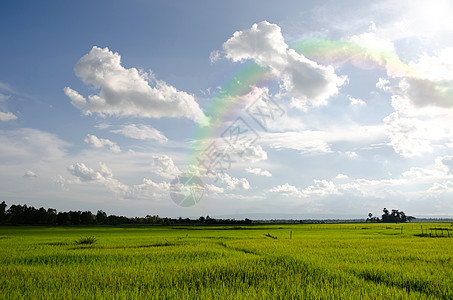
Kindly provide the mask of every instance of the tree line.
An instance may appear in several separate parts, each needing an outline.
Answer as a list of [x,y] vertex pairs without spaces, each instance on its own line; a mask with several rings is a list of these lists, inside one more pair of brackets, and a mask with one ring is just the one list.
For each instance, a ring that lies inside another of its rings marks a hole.
[[245,220],[223,219],[216,219],[203,216],[197,219],[181,218],[175,218],[160,217],[157,215],[148,215],[145,217],[134,217],[130,218],[124,216],[108,215],[103,211],[99,209],[95,215],[90,211],[77,211],[59,212],[55,209],[51,208],[46,209],[42,207],[38,209],[32,206],[22,205],[12,205],[7,209],[7,205],[4,200],[0,205],[0,224],[5,225],[115,225],[138,224],[163,225],[184,224],[194,224],[229,225],[250,224],[253,222],[246,218]]
[[416,219],[416,218],[412,216],[408,216],[402,211],[401,211],[394,209],[393,208],[391,212],[387,209],[385,208],[383,209],[383,213],[380,220],[379,217],[373,217],[373,214],[371,213],[368,214],[368,218],[366,220],[367,222],[371,222],[376,223],[376,222],[389,223],[401,223],[410,222]]

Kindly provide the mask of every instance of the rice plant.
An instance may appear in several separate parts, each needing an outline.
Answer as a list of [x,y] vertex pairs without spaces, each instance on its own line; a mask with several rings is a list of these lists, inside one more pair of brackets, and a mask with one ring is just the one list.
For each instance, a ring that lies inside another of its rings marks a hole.
[[[309,225],[303,224],[283,226],[244,227],[240,230],[225,230],[221,227],[192,228],[188,234],[188,228],[152,227],[95,227],[91,228],[0,227],[0,257],[0,298],[11,299],[47,298],[54,299],[286,299],[453,299],[453,238],[435,239],[415,236],[420,230],[420,225],[404,224],[404,231],[401,235],[401,225],[367,224],[366,229],[360,224],[329,224]],[[74,247],[74,240],[96,242],[96,247],[79,247],[88,244],[80,243]]]

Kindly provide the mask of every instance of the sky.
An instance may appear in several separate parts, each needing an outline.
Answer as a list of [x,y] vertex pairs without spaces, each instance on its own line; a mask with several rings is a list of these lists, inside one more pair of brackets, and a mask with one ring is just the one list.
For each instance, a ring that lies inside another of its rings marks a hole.
[[360,1],[87,1],[1,1],[0,8],[0,199],[8,204],[23,204],[60,210],[103,210],[109,214],[132,216],[158,215],[166,217],[309,218],[366,218],[369,212],[379,216],[383,208],[402,210],[415,217],[453,217],[453,5],[448,1],[376,1],[371,4]]

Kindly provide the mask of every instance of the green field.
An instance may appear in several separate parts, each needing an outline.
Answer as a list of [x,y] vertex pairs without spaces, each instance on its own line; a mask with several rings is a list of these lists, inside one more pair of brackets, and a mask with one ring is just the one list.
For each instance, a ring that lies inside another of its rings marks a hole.
[[[316,225],[303,224],[299,225],[282,225],[235,227],[101,227],[0,227],[0,299],[33,299],[37,298],[72,299],[220,299],[453,299],[453,237],[419,237],[421,224],[388,225],[384,224],[322,224]],[[78,245],[73,241],[86,236],[94,236],[97,240],[93,245]],[[451,224],[423,224],[424,228],[436,227],[453,228]]]

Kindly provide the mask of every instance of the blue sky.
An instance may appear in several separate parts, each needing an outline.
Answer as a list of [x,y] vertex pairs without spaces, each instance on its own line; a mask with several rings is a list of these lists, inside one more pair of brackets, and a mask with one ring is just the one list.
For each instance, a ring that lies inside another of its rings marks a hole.
[[[188,1],[179,3],[167,1],[3,1],[0,9],[0,201],[56,208],[60,210],[104,210],[109,213],[136,216],[155,214],[172,217],[241,215],[245,216],[311,218],[341,218],[364,217],[370,212],[378,215],[383,207],[403,210],[409,215],[429,217],[453,217],[453,211],[453,90],[453,37],[452,6],[446,1],[401,1],[397,3],[386,1],[365,5],[360,2],[309,1]],[[193,206],[183,207],[172,196],[183,173],[200,178],[202,194]],[[248,131],[239,139],[234,132]]]

